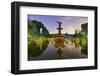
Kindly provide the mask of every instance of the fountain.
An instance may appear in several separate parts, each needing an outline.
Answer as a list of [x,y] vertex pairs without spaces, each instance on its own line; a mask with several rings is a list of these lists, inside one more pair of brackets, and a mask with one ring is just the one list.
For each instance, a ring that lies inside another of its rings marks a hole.
[[55,45],[53,45],[57,48],[64,48],[65,47],[64,42],[64,37],[61,33],[61,31],[63,28],[61,26],[62,23],[58,21],[57,22],[59,25],[58,29],[57,27],[58,32],[55,36]]

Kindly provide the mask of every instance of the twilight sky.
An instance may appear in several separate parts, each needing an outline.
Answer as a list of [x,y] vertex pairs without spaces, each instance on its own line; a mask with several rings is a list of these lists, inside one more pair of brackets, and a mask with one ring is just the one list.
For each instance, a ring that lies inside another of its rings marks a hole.
[[36,20],[42,22],[44,25],[48,30],[50,34],[54,34],[58,32],[57,27],[58,29],[58,25],[57,21],[63,22],[62,23],[61,27],[63,28],[61,32],[64,34],[65,33],[74,34],[76,29],[79,30],[81,30],[81,24],[88,22],[88,18],[87,17],[73,16],[52,16],[48,15],[50,16],[44,15],[28,15],[28,19],[32,20]]

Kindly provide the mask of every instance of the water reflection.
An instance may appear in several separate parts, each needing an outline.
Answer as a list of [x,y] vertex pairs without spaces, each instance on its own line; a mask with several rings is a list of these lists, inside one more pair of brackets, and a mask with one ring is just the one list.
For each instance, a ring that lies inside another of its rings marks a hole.
[[63,58],[62,53],[64,52],[60,49],[62,48],[58,48],[57,55],[58,60],[59,59]]
[[76,49],[77,48],[81,47],[81,53],[87,55],[88,55],[88,48],[87,47],[83,48],[85,47],[79,44],[75,44]]
[[36,57],[41,55],[48,46],[48,42],[40,44],[39,45],[34,42],[30,42],[28,45],[28,59],[30,59],[30,57]]
[[54,44],[48,43],[43,44],[40,46],[34,43],[31,43],[27,46],[29,47],[28,50],[28,60],[45,60],[60,59],[68,59],[83,58],[87,58],[87,53],[88,55],[87,50],[88,49],[85,49],[80,46],[76,47],[75,44],[67,44],[69,43],[65,44],[65,47],[63,48],[59,47],[61,48],[58,48],[54,47]]
[[88,55],[88,50],[83,48],[81,50],[82,55],[83,54]]

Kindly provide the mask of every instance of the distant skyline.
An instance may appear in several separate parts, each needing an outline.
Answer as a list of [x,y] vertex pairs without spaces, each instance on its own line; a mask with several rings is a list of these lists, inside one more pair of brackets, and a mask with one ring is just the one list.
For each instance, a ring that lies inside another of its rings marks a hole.
[[43,15],[28,15],[28,19],[31,20],[36,20],[42,22],[44,25],[48,30],[50,34],[53,34],[58,33],[57,27],[58,29],[58,25],[57,21],[63,22],[62,23],[61,27],[63,28],[61,32],[62,32],[62,34],[66,33],[73,34],[75,33],[75,30],[81,30],[81,24],[88,22],[88,18],[87,17],[75,16],[57,16]]

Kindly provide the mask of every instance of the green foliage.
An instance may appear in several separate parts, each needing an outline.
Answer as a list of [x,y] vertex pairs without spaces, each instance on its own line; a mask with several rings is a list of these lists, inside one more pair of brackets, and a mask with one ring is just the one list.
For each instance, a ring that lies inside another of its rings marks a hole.
[[80,44],[80,38],[75,38],[74,41],[75,44]]
[[85,23],[81,25],[82,31],[83,32],[87,34],[88,32],[88,23]]
[[42,47],[44,45],[42,44],[46,44],[49,43],[47,39],[44,37],[39,37],[35,39],[35,41],[36,45]]
[[28,43],[28,56],[31,57],[31,56],[35,57],[41,55],[48,45],[49,42],[48,41],[45,37],[34,37],[36,38],[32,38]]
[[66,37],[64,40],[65,43],[68,43],[68,39]]
[[[28,20],[28,57],[32,57],[31,56],[35,57],[41,55],[48,45],[49,41],[48,43],[48,40],[45,38],[49,36],[49,32],[46,28],[46,27],[43,26],[45,25],[41,24],[43,23],[35,20],[30,20],[32,21]],[[40,28],[42,28],[42,36],[40,33]]]
[[75,32],[74,36],[77,37],[78,37],[79,33],[78,29],[77,31],[76,29]]
[[48,38],[49,43],[54,45],[55,43],[54,38],[50,37],[51,38]]
[[88,42],[86,38],[82,38],[80,44],[82,47],[83,48],[87,48],[88,46]]
[[30,33],[33,37],[33,35],[40,36],[41,35],[40,32],[40,28],[42,28],[42,36],[48,37],[49,36],[49,32],[45,26],[44,27],[43,23],[36,20],[30,20],[32,21],[28,20],[28,33]]
[[86,37],[76,37],[78,38],[74,38],[73,40],[76,46],[80,46],[85,49],[87,49],[88,46],[88,42]]
[[88,23],[85,23],[81,25],[81,31],[75,30],[75,32],[74,36],[77,37],[85,37],[83,36],[87,37],[88,31]]

